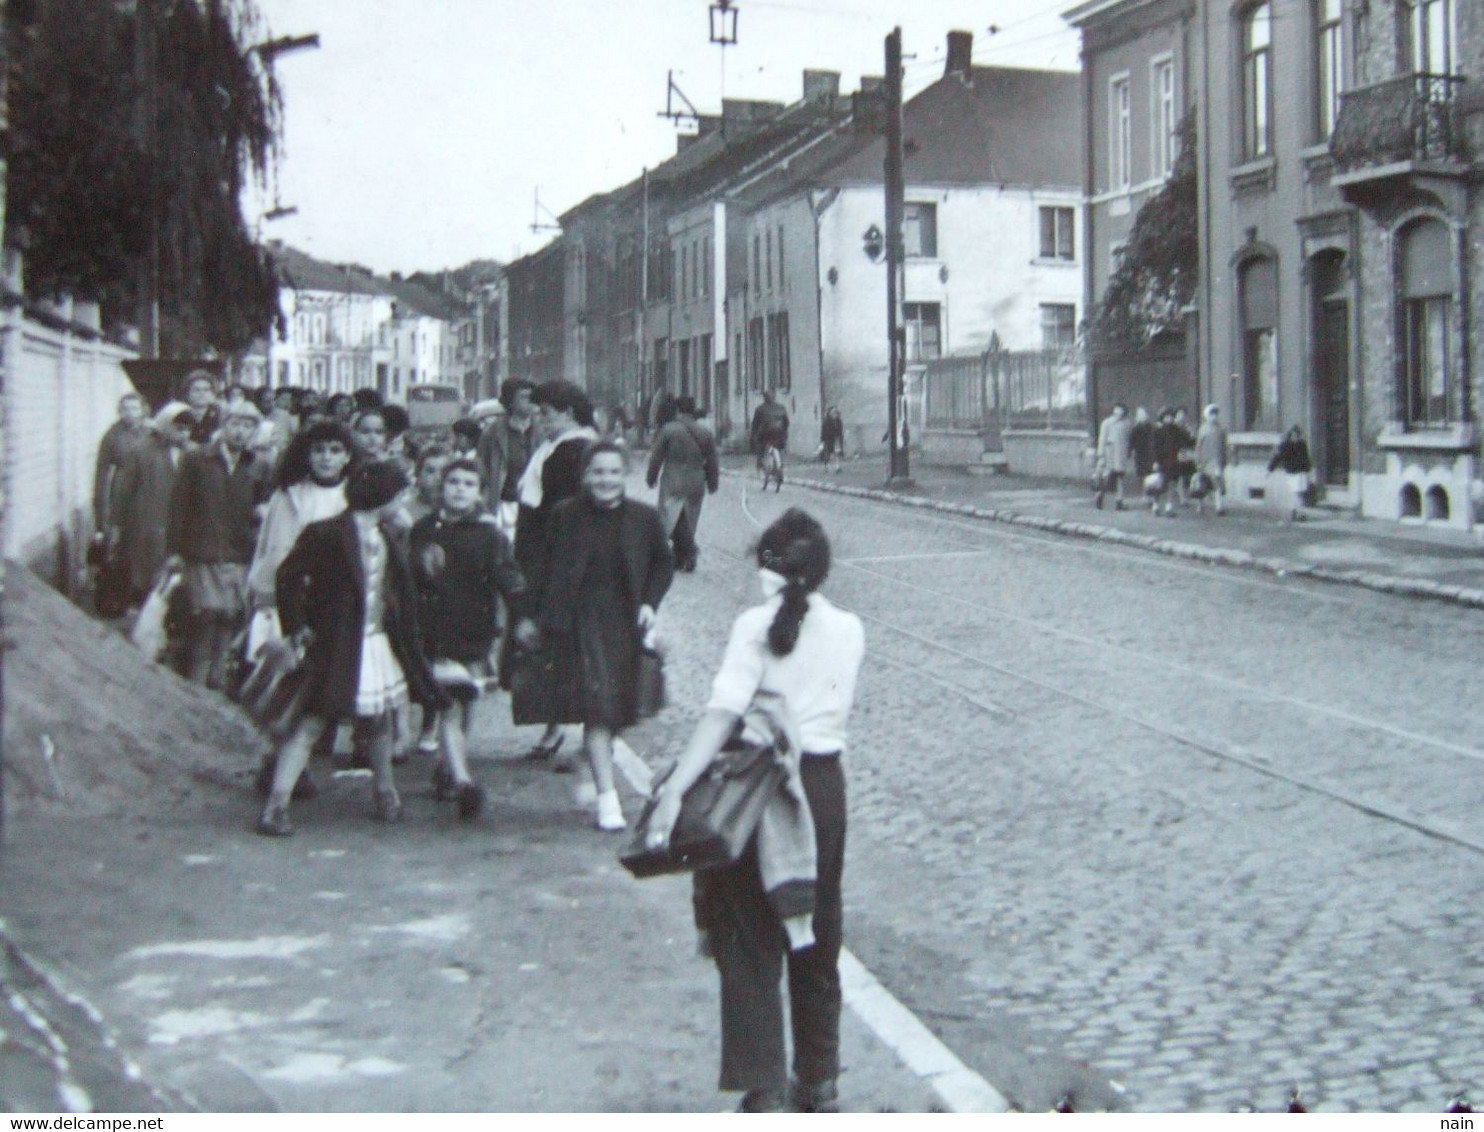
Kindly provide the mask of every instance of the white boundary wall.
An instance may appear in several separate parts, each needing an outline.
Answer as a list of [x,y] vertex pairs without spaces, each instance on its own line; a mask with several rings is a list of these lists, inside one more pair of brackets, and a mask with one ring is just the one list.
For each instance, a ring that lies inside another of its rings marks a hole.
[[4,316],[0,364],[3,377],[3,550],[5,557],[23,560],[69,591],[76,581],[91,520],[91,498],[96,455],[102,435],[117,417],[117,401],[123,393],[134,390],[121,364],[135,356],[131,351],[80,331],[53,328],[12,311]]

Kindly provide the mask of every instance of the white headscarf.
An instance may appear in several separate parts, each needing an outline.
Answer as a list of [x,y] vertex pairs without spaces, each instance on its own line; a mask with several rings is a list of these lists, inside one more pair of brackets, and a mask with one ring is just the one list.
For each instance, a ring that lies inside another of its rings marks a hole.
[[577,438],[595,441],[600,438],[592,427],[575,425],[570,428],[548,438],[533,452],[518,484],[518,497],[521,504],[534,509],[540,507],[543,499],[542,474],[546,461],[559,444]]

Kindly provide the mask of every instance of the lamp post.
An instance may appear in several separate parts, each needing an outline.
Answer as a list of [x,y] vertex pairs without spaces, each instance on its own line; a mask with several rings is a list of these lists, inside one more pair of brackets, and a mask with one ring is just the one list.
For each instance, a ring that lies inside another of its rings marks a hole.
[[722,129],[725,133],[725,51],[727,47],[737,45],[738,10],[734,5],[733,0],[717,0],[708,9],[710,20],[710,42],[717,45],[720,50],[720,101]]

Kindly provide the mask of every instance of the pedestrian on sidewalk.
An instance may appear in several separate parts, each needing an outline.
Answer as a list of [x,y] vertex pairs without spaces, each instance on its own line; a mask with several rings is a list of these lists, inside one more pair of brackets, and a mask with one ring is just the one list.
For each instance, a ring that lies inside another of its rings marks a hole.
[[123,394],[118,403],[118,418],[105,432],[99,444],[95,462],[93,498],[94,533],[88,561],[97,566],[96,603],[99,613],[111,617],[119,616],[130,604],[130,565],[122,546],[117,515],[127,507],[119,491],[123,479],[124,468],[136,460],[140,451],[149,443],[150,430],[142,397],[137,392]]
[[1106,492],[1111,491],[1116,495],[1116,510],[1125,510],[1125,478],[1129,468],[1130,460],[1132,427],[1127,418],[1127,406],[1120,401],[1114,405],[1109,415],[1099,426],[1096,459],[1097,465],[1103,476],[1102,484],[1095,493],[1095,506],[1101,510]]
[[168,556],[168,535],[174,484],[182,455],[189,442],[189,428],[194,419],[183,402],[171,402],[161,409],[149,426],[144,443],[119,469],[112,482],[110,518],[112,549],[128,567],[126,576],[128,605],[138,605],[145,600]]
[[167,546],[174,564],[180,565],[188,619],[184,676],[214,689],[223,687],[229,643],[244,623],[246,610],[246,572],[253,553],[256,510],[269,493],[269,469],[248,447],[262,419],[259,409],[246,400],[227,410],[217,439],[183,457],[172,490]]
[[434,749],[442,751],[433,776],[438,800],[455,799],[460,820],[472,820],[483,808],[484,790],[472,779],[467,760],[467,739],[474,705],[492,671],[491,651],[500,633],[500,598],[504,598],[518,641],[527,648],[536,645],[536,629],[525,608],[526,583],[513,557],[512,547],[483,503],[484,475],[478,459],[462,457],[441,463],[441,496],[437,509],[419,519],[410,532],[411,564],[419,602],[419,620],[425,652],[434,676],[454,705],[439,714],[426,713],[436,727]]
[[1161,412],[1153,433],[1155,469],[1152,479],[1153,488],[1149,491],[1152,513],[1174,517],[1174,503],[1177,496],[1183,447],[1182,441],[1186,433],[1176,423],[1174,409],[1166,407]]
[[845,433],[842,416],[838,407],[830,406],[825,413],[821,426],[821,459],[837,474],[841,472],[843,462]]
[[1303,507],[1310,488],[1312,465],[1309,449],[1300,426],[1295,424],[1288,431],[1273,453],[1268,465],[1269,474],[1280,468],[1285,475],[1288,494],[1288,510],[1285,523],[1304,519]]
[[1134,422],[1130,431],[1130,454],[1134,482],[1141,487],[1154,468],[1153,445],[1153,424],[1148,410],[1143,406],[1139,406],[1135,409]]
[[625,497],[626,451],[611,440],[589,444],[582,460],[582,493],[559,504],[550,515],[543,557],[527,576],[534,590],[543,650],[547,651],[553,675],[543,694],[550,699],[552,724],[582,723],[583,745],[596,795],[598,828],[610,832],[627,828],[613,778],[613,740],[622,730],[637,721],[639,660],[644,641],[654,628],[657,610],[673,579],[673,561],[668,540],[656,509]]
[[[542,439],[529,458],[518,484],[519,511],[514,552],[522,573],[534,586],[547,557],[548,525],[557,506],[581,493],[585,447],[599,439],[593,424],[594,410],[585,392],[572,383],[558,380],[545,383],[536,389],[533,400],[537,408]],[[548,720],[543,734],[524,757],[537,761],[554,758],[565,739],[560,723]],[[511,689],[514,637],[506,639],[501,659],[501,683]],[[521,717],[529,715],[518,702],[522,695],[512,687],[512,713]],[[559,761],[555,768],[565,772],[576,768],[574,763]]]
[[[789,776],[758,834],[737,864],[695,874],[694,905],[704,953],[716,959],[721,985],[721,1090],[743,1090],[740,1111],[838,1112],[840,988],[838,960],[842,939],[842,883],[846,829],[845,781],[842,766],[847,724],[864,649],[863,625],[855,615],[839,609],[818,592],[831,564],[829,541],[820,525],[804,511],[791,508],[762,534],[756,550],[764,601],[737,617],[706,710],[671,775],[662,785],[646,832],[649,845],[663,847],[673,830],[684,794],[716,758],[760,693],[783,697],[796,732],[796,758],[785,754]],[[780,982],[786,957],[793,1046],[793,1081],[789,1086]],[[788,849],[797,849],[799,834],[815,868],[779,869]]]
[[198,447],[209,444],[223,423],[223,412],[216,398],[216,380],[209,370],[192,370],[182,384],[182,394],[192,417],[190,436],[191,444]]
[[[277,607],[277,571],[308,524],[336,517],[346,510],[346,481],[351,470],[353,447],[350,431],[335,418],[318,419],[293,437],[275,476],[275,490],[269,499],[248,573],[248,598],[251,614],[245,647],[245,658],[252,661],[264,646],[283,639]],[[257,775],[260,795],[267,797],[275,774],[276,758],[271,752],[264,760]],[[295,798],[311,798],[317,791],[306,776],[292,788]],[[333,730],[327,730],[319,753],[329,756],[334,737]]]
[[499,399],[505,412],[495,416],[484,429],[477,446],[477,454],[483,466],[488,488],[490,510],[496,515],[502,530],[511,541],[515,543],[519,508],[519,483],[532,451],[536,411],[532,400],[535,384],[522,378],[510,378],[502,383]]
[[661,521],[671,540],[676,569],[693,573],[698,563],[697,532],[705,494],[717,492],[719,485],[719,463],[715,440],[710,432],[696,421],[694,400],[687,394],[675,400],[676,417],[661,428],[653,446],[646,477],[647,486],[659,486],[658,508]]
[[1174,422],[1177,430],[1178,447],[1177,454],[1177,479],[1178,499],[1182,507],[1188,506],[1190,498],[1190,483],[1197,469],[1194,449],[1195,437],[1189,426],[1188,414],[1182,405],[1175,408]]
[[1227,429],[1221,421],[1219,406],[1213,403],[1206,406],[1203,413],[1203,420],[1197,432],[1195,444],[1195,460],[1200,489],[1196,494],[1198,512],[1203,513],[1206,494],[1213,497],[1216,515],[1224,514],[1225,473],[1229,456],[1229,441]]
[[353,718],[355,747],[370,763],[374,780],[375,816],[381,821],[400,821],[404,809],[393,778],[394,711],[410,699],[432,712],[449,706],[425,662],[417,619],[417,597],[402,547],[382,525],[400,507],[407,476],[395,462],[383,461],[358,465],[346,485],[347,512],[306,526],[276,574],[276,598],[284,638],[302,654],[299,677],[302,687],[290,734],[278,752],[271,790],[256,829],[265,836],[287,836],[294,831],[288,814],[291,794],[320,736],[341,719]]

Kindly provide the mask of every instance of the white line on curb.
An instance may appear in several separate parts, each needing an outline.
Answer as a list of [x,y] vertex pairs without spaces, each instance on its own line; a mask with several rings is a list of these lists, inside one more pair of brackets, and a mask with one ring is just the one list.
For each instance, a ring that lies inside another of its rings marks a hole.
[[844,1000],[856,1014],[903,1062],[909,1069],[930,1084],[950,1113],[1003,1113],[1011,1110],[1008,1101],[981,1076],[966,1066],[871,974],[849,950],[843,948],[838,959]]

